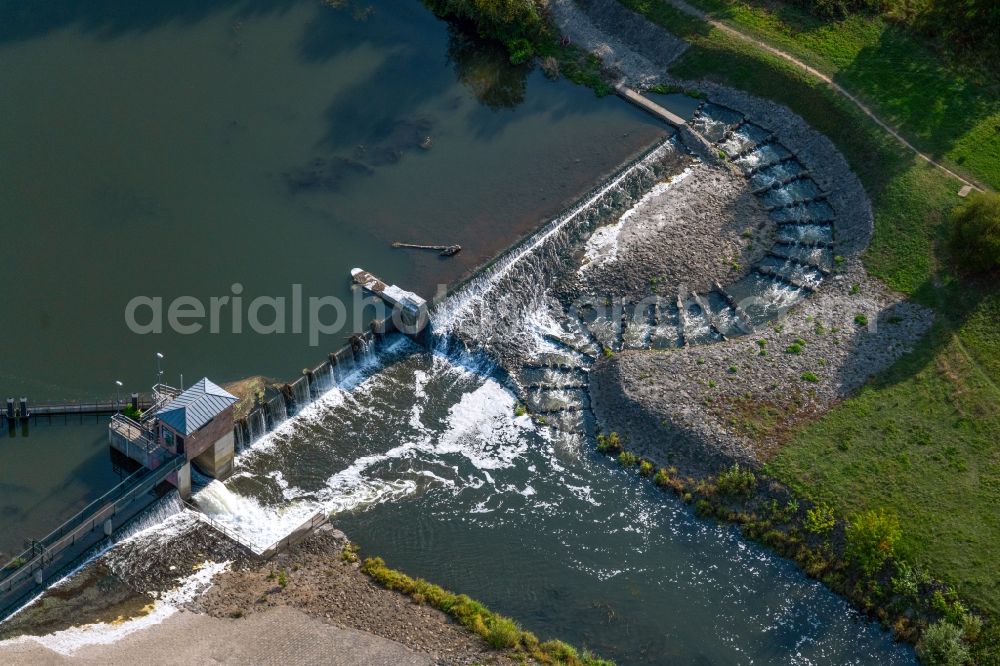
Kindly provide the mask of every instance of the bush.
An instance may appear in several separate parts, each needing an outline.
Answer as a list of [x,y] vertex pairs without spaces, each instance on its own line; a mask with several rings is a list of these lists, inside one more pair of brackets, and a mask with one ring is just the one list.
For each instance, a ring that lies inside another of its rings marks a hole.
[[287,571],[284,569],[280,569],[282,570],[278,573],[277,580],[278,585],[282,588],[286,587],[288,582]]
[[962,630],[949,622],[941,620],[928,628],[918,646],[917,651],[923,663],[933,666],[963,666],[968,663],[970,656],[968,648],[962,640]]
[[519,643],[521,635],[521,630],[518,624],[509,618],[497,615],[493,615],[486,623],[487,629],[485,639],[494,649],[509,649],[515,647]]
[[801,374],[801,379],[808,382],[815,383],[819,382],[818,376],[812,372],[808,371]]
[[955,263],[964,270],[970,272],[984,272],[1000,268],[1000,194],[989,192],[973,193],[964,205],[956,208],[952,215],[952,231],[950,241],[951,250]]
[[342,549],[341,558],[342,562],[347,563],[355,563],[359,561],[358,553],[360,550],[360,545],[353,543],[346,543]]
[[825,534],[831,531],[836,524],[836,520],[833,509],[829,506],[825,504],[819,504],[812,508],[807,509],[804,524],[805,529],[809,532],[815,534]]
[[644,476],[648,476],[652,474],[654,467],[651,461],[645,460],[640,460],[640,474]]
[[634,454],[627,451],[623,451],[618,455],[618,460],[621,465],[625,467],[630,467],[635,466],[638,462],[638,457]]
[[518,38],[511,41],[509,45],[510,55],[510,60],[513,65],[522,64],[530,60],[534,55],[534,46],[526,39],[522,38]]
[[857,314],[854,319],[855,324],[863,327],[869,325],[869,320],[867,316],[863,314]]
[[664,487],[668,485],[670,481],[670,477],[668,472],[665,468],[660,468],[656,473],[652,481],[659,487]]
[[741,466],[737,463],[727,470],[719,474],[717,478],[716,485],[719,492],[725,495],[736,496],[750,496],[756,487],[756,477],[750,469]]
[[846,529],[846,553],[848,558],[858,564],[866,574],[870,576],[879,570],[895,553],[895,547],[902,535],[898,517],[894,514],[879,508],[879,511],[871,510],[853,516],[848,523]]
[[911,566],[905,562],[900,561],[896,563],[896,575],[891,578],[892,588],[894,592],[908,599],[916,599],[919,592],[919,585],[916,574]]
[[142,411],[133,407],[131,403],[122,410],[122,414],[126,417],[133,420],[138,422],[141,421],[143,415]]
[[621,439],[617,432],[613,432],[606,436],[602,434],[597,434],[597,450],[602,453],[613,454],[617,454],[623,450]]

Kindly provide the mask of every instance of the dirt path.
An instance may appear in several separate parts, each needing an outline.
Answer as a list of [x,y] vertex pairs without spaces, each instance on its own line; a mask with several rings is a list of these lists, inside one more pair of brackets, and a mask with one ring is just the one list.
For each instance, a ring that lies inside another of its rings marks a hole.
[[978,191],[982,191],[982,188],[966,179],[919,150],[902,136],[898,131],[877,116],[870,108],[827,75],[812,67],[790,54],[711,17],[707,14],[681,0],[666,0],[674,7],[690,15],[698,17],[726,34],[751,43],[762,49],[791,63],[827,84],[837,93],[847,99],[902,145],[927,162],[964,184]]

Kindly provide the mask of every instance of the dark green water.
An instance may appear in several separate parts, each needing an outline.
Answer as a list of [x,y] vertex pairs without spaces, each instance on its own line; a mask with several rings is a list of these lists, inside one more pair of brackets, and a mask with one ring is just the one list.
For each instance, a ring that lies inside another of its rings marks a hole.
[[[309,295],[348,295],[346,272],[355,264],[428,294],[437,282],[453,282],[550,217],[663,132],[649,119],[614,99],[596,100],[589,91],[501,67],[489,52],[457,37],[416,3],[375,2],[372,13],[333,10],[317,2],[184,2],[148,4],[56,2],[24,10],[0,9],[0,231],[9,242],[0,274],[4,290],[0,390],[37,399],[110,395],[116,378],[135,391],[153,382],[153,352],[165,352],[167,377],[209,375],[220,382],[254,373],[288,376],[342,343],[334,334],[317,349],[302,335],[132,335],[123,324],[124,305],[134,296],[224,296],[239,281],[246,297],[288,295],[296,283]],[[319,507],[335,512],[338,525],[394,565],[482,599],[545,637],[559,636],[627,663],[910,663],[912,655],[800,572],[729,530],[695,520],[686,509],[591,454],[584,441],[564,439],[513,415],[513,397],[458,359],[401,348],[385,370],[355,386],[333,390],[301,416],[242,456],[232,481],[211,484],[198,495],[203,508],[265,546]],[[1,437],[0,498],[7,549],[19,544],[20,531],[58,522],[115,479],[100,424],[82,427],[33,426],[29,437]],[[466,250],[453,260],[389,250],[391,240],[460,243]]]
[[[457,38],[417,2],[374,2],[364,17],[311,0],[194,3],[54,2],[22,10],[0,8],[0,229],[7,253],[0,267],[2,302],[0,395],[26,395],[35,400],[109,396],[120,378],[129,390],[147,390],[154,378],[154,352],[164,352],[166,379],[176,384],[179,374],[225,381],[256,374],[287,378],[341,346],[347,332],[326,336],[312,349],[305,333],[282,335],[230,334],[224,318],[220,333],[135,335],[125,326],[124,307],[134,296],[208,298],[231,295],[230,285],[241,282],[246,303],[256,296],[291,297],[292,284],[302,284],[305,297],[331,295],[349,299],[349,268],[358,265],[429,296],[437,283],[455,281],[595,184],[606,173],[663,133],[654,122],[616,99],[597,100],[589,90],[500,66],[494,53]],[[464,245],[462,254],[445,262],[433,254],[389,249],[394,240]]]
[[514,418],[515,397],[464,359],[442,354],[419,353],[409,344],[399,345],[369,377],[330,392],[310,408],[240,456],[234,476],[223,484],[214,480],[194,497],[201,509],[264,548],[292,530],[319,509],[333,513],[332,521],[363,546],[364,554],[379,554],[392,566],[478,598],[497,611],[510,615],[544,639],[558,637],[616,660],[619,666],[652,664],[912,664],[914,654],[790,563],[743,539],[734,528],[696,519],[687,506],[594,451],[592,442],[535,425],[528,416]]
[[[598,100],[590,91],[510,67],[496,51],[462,37],[415,2],[374,2],[368,12],[332,8],[317,0],[234,0],[209,2],[52,2],[0,7],[0,225],[5,253],[0,265],[0,397],[25,395],[34,401],[111,398],[120,379],[126,391],[147,391],[155,377],[154,352],[163,352],[166,382],[193,381],[205,375],[220,383],[257,373],[287,379],[342,345],[351,325],[312,348],[306,334],[293,334],[290,318],[283,335],[232,334],[224,316],[219,333],[136,335],[125,325],[124,307],[136,295],[164,298],[228,296],[233,283],[243,284],[246,303],[256,296],[291,297],[292,285],[301,284],[305,298],[332,295],[350,301],[348,270],[357,265],[430,296],[436,284],[454,282],[556,212],[664,131],[646,116],[613,98]],[[24,537],[41,535],[113,483],[106,447],[98,443],[100,428],[32,430],[29,439],[0,437],[0,510],[4,518],[0,552],[20,547]],[[392,240],[463,244],[464,252],[451,259],[388,248]]]

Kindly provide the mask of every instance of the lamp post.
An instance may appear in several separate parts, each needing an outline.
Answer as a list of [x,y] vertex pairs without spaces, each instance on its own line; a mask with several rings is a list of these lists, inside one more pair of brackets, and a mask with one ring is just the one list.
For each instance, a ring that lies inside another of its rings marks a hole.
[[116,383],[116,401],[115,405],[116,409],[116,413],[120,413],[120,391],[123,385],[123,384],[120,380],[116,380],[115,385]]
[[164,357],[163,353],[158,352],[156,353],[157,373],[157,384],[162,384],[162,374],[161,361]]

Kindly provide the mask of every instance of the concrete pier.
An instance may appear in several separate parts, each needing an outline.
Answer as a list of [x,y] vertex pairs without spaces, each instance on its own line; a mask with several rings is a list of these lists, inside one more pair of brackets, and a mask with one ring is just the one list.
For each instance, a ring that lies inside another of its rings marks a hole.
[[392,308],[392,320],[397,330],[423,343],[428,328],[429,314],[426,300],[414,293],[403,289],[395,285],[389,285],[370,273],[359,268],[351,269],[352,282],[381,299]]

